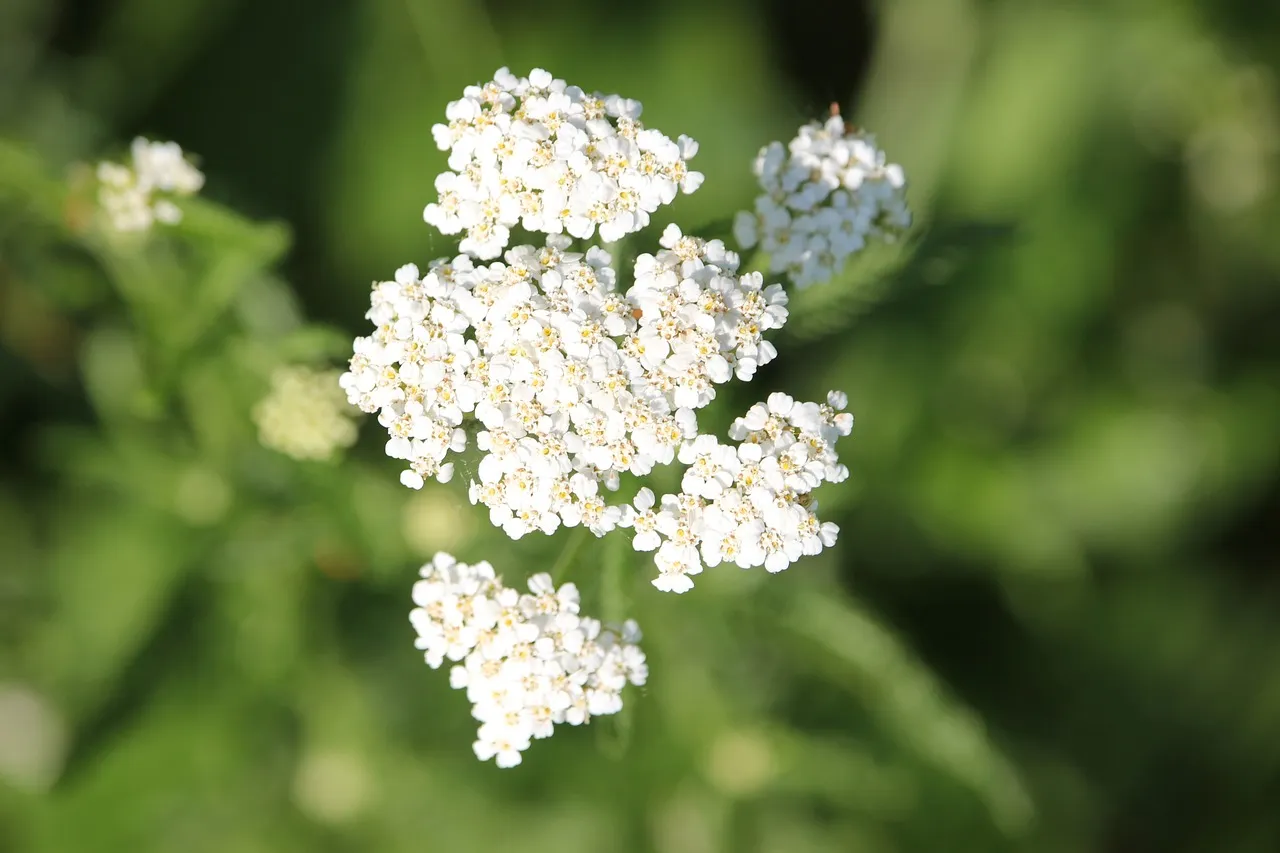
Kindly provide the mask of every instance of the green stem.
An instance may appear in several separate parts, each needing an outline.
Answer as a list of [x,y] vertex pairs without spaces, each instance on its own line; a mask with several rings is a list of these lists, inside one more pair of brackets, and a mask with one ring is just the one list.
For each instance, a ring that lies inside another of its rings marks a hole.
[[602,620],[607,624],[620,624],[625,621],[627,608],[627,597],[625,589],[626,552],[630,549],[628,536],[616,534],[608,538],[603,556],[600,600]]
[[570,532],[563,549],[550,570],[553,582],[559,584],[572,566],[578,554],[589,535],[588,529],[581,525]]
[[[606,625],[621,625],[627,617],[628,599],[626,590],[628,554],[631,550],[630,539],[620,531],[606,538],[602,559],[599,604],[601,621]],[[595,723],[598,747],[605,756],[613,760],[620,760],[626,755],[632,740],[634,720],[634,705],[627,702],[619,714],[599,720]]]

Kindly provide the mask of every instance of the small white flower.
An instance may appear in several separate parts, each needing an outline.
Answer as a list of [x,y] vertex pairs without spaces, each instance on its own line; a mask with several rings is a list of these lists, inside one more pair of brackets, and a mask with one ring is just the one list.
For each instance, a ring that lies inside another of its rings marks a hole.
[[424,208],[424,220],[446,234],[465,233],[459,250],[480,259],[497,258],[507,246],[511,228],[519,224],[528,231],[591,238],[598,229],[602,240],[613,241],[648,225],[650,214],[681,192],[692,193],[702,183],[702,174],[688,169],[688,161],[697,153],[697,143],[682,135],[676,142],[638,122],[640,103],[611,95],[589,94],[538,68],[522,79],[502,67],[490,83],[465,88],[462,98],[447,105],[447,123],[433,126],[433,136],[439,149],[449,151],[449,169],[435,180],[439,199]]
[[344,402],[344,395],[338,384],[339,372],[295,366],[279,368],[272,376],[269,393],[252,409],[262,445],[296,458],[307,460],[330,458],[337,450],[350,446],[356,439],[357,429]]
[[684,441],[678,456],[686,466],[680,494],[663,496],[660,512],[652,514],[653,494],[640,493],[628,522],[638,530],[640,520],[656,535],[644,542],[646,551],[656,544],[655,563],[660,573],[652,582],[660,590],[681,593],[693,588],[693,577],[707,567],[729,562],[743,568],[763,567],[771,573],[784,570],[803,556],[817,554],[837,541],[838,527],[819,521],[811,493],[823,482],[837,482],[849,476],[846,468],[838,462],[833,444],[852,429],[852,416],[842,410],[848,399],[842,392],[830,392],[825,404],[798,402],[784,393],[774,393],[731,424],[730,436],[741,443],[736,446],[724,445],[708,434]]
[[721,243],[684,235],[673,223],[664,232],[660,244],[666,249],[656,255],[642,254],[635,263],[635,283],[626,296],[640,314],[638,334],[623,343],[623,353],[635,362],[636,394],[654,405],[670,409],[701,408],[715,398],[714,385],[724,383],[736,373],[740,379],[750,379],[757,367],[770,361],[777,352],[763,340],[764,332],[782,327],[787,318],[786,295],[780,285],[764,286],[760,273],[736,275],[740,258]]
[[473,750],[478,758],[482,761],[493,759],[499,768],[508,768],[519,765],[522,760],[521,753],[530,745],[530,733],[522,727],[505,725],[499,723],[487,722],[480,726],[477,739],[473,746]]
[[905,180],[902,167],[886,162],[885,153],[877,148],[873,136],[849,127],[837,113],[824,123],[811,122],[800,128],[797,136],[785,147],[777,141],[761,149],[753,166],[762,191],[752,210],[737,213],[733,226],[734,238],[743,249],[759,246],[769,255],[771,272],[786,274],[800,288],[829,280],[840,272],[849,258],[859,252],[874,238],[891,243],[910,227],[912,219],[905,198]]
[[632,528],[634,532],[632,543],[636,551],[652,551],[658,548],[662,540],[657,530],[657,515],[654,511],[655,499],[654,493],[649,488],[641,488],[633,500],[634,510],[628,512],[629,508],[624,508],[624,515],[619,525]]
[[105,161],[99,164],[97,171],[99,204],[111,228],[121,232],[146,231],[156,222],[171,225],[181,221],[183,211],[171,199],[196,194],[203,187],[204,175],[186,159],[180,146],[174,142],[155,142],[139,137],[132,143],[130,163],[125,165]]
[[[762,335],[786,322],[786,296],[778,284],[764,288],[759,274],[736,276],[737,257],[720,243],[687,236],[673,225],[663,233],[663,252],[638,259],[636,286],[619,295],[609,254],[594,246],[585,255],[568,251],[569,239],[553,235],[542,248],[522,244],[507,251],[501,262],[477,266],[465,257],[432,262],[424,272],[414,265],[401,266],[392,281],[374,283],[367,315],[374,333],[355,340],[348,370],[340,380],[351,404],[376,415],[387,432],[386,454],[407,463],[400,480],[407,488],[421,488],[429,476],[445,482],[454,473],[450,455],[466,449],[469,421],[479,421],[476,443],[482,454],[467,494],[472,503],[487,506],[491,523],[513,538],[580,524],[598,537],[640,518],[633,544],[643,550],[658,547],[644,512],[609,504],[604,493],[618,489],[622,474],[648,475],[655,465],[671,463],[682,443],[698,436],[694,410],[714,399],[714,386],[736,375],[744,378],[775,354]],[[711,473],[699,489],[710,497],[731,475]]]
[[616,629],[605,629],[598,621],[579,615],[579,594],[573,583],[556,587],[548,573],[531,576],[526,595],[504,586],[488,563],[464,564],[442,551],[420,570],[422,578],[414,585],[410,621],[418,635],[416,643],[429,667],[439,668],[446,659],[458,663],[450,669],[450,687],[465,691],[473,706],[471,715],[480,723],[473,749],[478,758],[504,768],[517,766],[532,740],[550,737],[556,724],[582,725],[592,717],[616,713],[622,709],[622,691],[627,684],[642,685],[649,675],[645,657],[638,645],[641,635],[633,620]]

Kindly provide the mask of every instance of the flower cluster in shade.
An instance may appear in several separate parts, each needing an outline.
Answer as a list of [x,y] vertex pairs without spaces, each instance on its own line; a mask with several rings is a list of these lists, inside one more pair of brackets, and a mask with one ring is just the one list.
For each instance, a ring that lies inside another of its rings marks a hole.
[[252,414],[259,431],[259,440],[264,446],[300,460],[322,460],[330,458],[337,450],[353,445],[357,436],[357,428],[338,382],[339,370],[318,370],[301,366],[279,367],[272,375],[269,391],[255,406]]
[[833,390],[825,403],[798,402],[784,393],[774,393],[732,423],[730,435],[738,444],[723,444],[713,435],[701,435],[683,444],[678,459],[686,465],[679,494],[666,494],[658,502],[650,489],[642,488],[624,514],[623,525],[633,529],[632,546],[638,551],[654,551],[659,573],[653,584],[663,591],[684,592],[693,587],[692,575],[725,562],[746,568],[763,567],[770,572],[781,572],[803,556],[815,555],[835,543],[839,527],[819,520],[812,492],[822,482],[841,482],[848,477],[848,469],[838,462],[834,442],[851,431],[853,416],[844,411],[847,395]]
[[571,582],[556,587],[548,573],[530,577],[526,594],[505,586],[489,563],[465,564],[442,552],[421,568],[421,578],[412,589],[415,606],[409,618],[417,633],[416,644],[432,669],[451,661],[450,684],[466,692],[479,727],[473,749],[480,761],[494,760],[500,768],[518,765],[532,740],[552,736],[556,724],[583,725],[594,716],[614,714],[623,709],[622,692],[627,684],[644,685],[648,672],[638,627],[632,620],[614,630],[604,628],[598,620],[581,615],[578,591]]
[[738,212],[734,222],[734,236],[742,249],[758,246],[769,256],[770,272],[783,273],[799,288],[827,281],[842,271],[848,259],[876,239],[892,242],[912,224],[905,197],[905,179],[902,167],[886,162],[885,153],[876,147],[874,136],[850,128],[837,113],[824,123],[812,122],[800,128],[797,136],[786,145],[775,141],[760,150],[753,167],[763,193],[756,198],[754,210]]
[[204,184],[204,175],[187,160],[177,142],[158,142],[139,137],[132,142],[129,164],[102,161],[97,168],[99,205],[112,229],[122,232],[139,232],[149,230],[154,223],[175,224],[182,220],[182,211],[173,199],[196,194]]
[[491,522],[516,539],[535,529],[550,534],[561,526],[584,526],[600,537],[623,521],[623,509],[608,504],[601,492],[618,489],[621,474],[648,475],[655,465],[672,464],[683,443],[698,436],[694,412],[714,399],[717,385],[736,377],[745,380],[777,353],[762,335],[786,322],[786,295],[780,285],[765,286],[760,273],[738,274],[738,257],[719,242],[688,237],[671,225],[662,236],[663,251],[637,258],[633,286],[619,293],[609,255],[596,247],[583,254],[567,251],[568,237],[551,235],[544,247],[516,246],[500,262],[477,266],[466,256],[431,263],[425,273],[412,264],[398,270],[394,280],[375,284],[368,316],[376,328],[372,335],[356,339],[349,369],[339,380],[354,405],[377,416],[388,432],[387,455],[407,461],[402,483],[419,489],[427,476],[446,482],[453,474],[452,456],[468,447],[469,424],[481,457],[469,489],[471,501],[488,506]]
[[432,128],[438,148],[449,151],[449,170],[436,177],[438,200],[424,208],[424,220],[446,235],[464,232],[459,251],[479,259],[496,259],[509,243],[510,229],[518,224],[530,232],[590,238],[599,230],[600,238],[607,243],[645,227],[657,207],[672,202],[678,193],[693,193],[702,182],[703,174],[688,169],[688,160],[697,153],[697,143],[684,135],[675,140],[640,124],[641,104],[617,95],[589,94],[539,68],[526,77],[517,77],[504,67],[487,84],[467,87],[462,98],[447,105],[446,122]]

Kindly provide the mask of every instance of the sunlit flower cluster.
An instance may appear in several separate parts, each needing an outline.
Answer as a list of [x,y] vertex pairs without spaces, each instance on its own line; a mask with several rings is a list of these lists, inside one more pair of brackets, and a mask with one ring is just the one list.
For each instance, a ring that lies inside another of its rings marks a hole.
[[111,228],[123,232],[147,231],[154,223],[175,224],[182,219],[182,211],[172,199],[195,194],[203,187],[204,175],[186,159],[180,146],[175,142],[158,142],[139,137],[132,143],[130,164],[102,161],[97,168],[99,204]]
[[454,688],[466,690],[474,718],[480,723],[473,749],[478,758],[504,768],[518,765],[532,740],[552,736],[556,724],[583,725],[594,716],[614,714],[622,709],[622,690],[627,684],[644,685],[648,671],[637,625],[631,620],[616,630],[605,629],[599,621],[579,614],[579,593],[571,582],[557,588],[548,574],[536,574],[528,580],[527,594],[506,587],[487,561],[469,565],[440,552],[420,570],[422,578],[414,585],[410,620],[418,635],[416,644],[432,669],[451,661],[450,683]]
[[633,528],[633,547],[639,551],[653,551],[659,574],[653,585],[664,591],[683,592],[693,588],[692,575],[725,562],[744,568],[764,566],[770,573],[783,570],[803,556],[816,554],[836,541],[838,526],[818,519],[811,492],[823,482],[840,482],[848,477],[847,468],[838,462],[834,445],[838,438],[851,432],[853,416],[843,411],[848,398],[841,392],[831,392],[825,404],[797,402],[787,395],[775,392],[734,422],[729,433],[738,445],[721,444],[713,435],[702,435],[683,444],[678,459],[686,465],[679,494],[663,496],[658,502],[650,489],[642,489],[623,515],[622,526]]
[[269,392],[254,408],[253,415],[262,445],[301,460],[317,460],[330,458],[338,449],[348,447],[356,441],[357,429],[338,383],[339,372],[335,370],[319,370],[298,366],[279,368],[272,376]]
[[480,259],[498,258],[510,240],[510,229],[518,224],[528,231],[588,238],[598,231],[606,243],[647,226],[650,214],[682,193],[692,193],[702,183],[703,175],[688,168],[688,160],[697,153],[697,142],[682,135],[676,141],[640,123],[641,104],[615,95],[589,94],[540,68],[521,78],[502,68],[484,85],[466,87],[462,98],[447,105],[446,122],[432,129],[438,148],[449,151],[448,168],[434,182],[440,197],[424,209],[424,220],[446,235],[465,232],[459,250]]
[[482,455],[468,492],[472,501],[489,507],[491,522],[516,539],[535,529],[549,534],[561,526],[584,525],[599,537],[618,526],[623,509],[607,504],[600,490],[617,490],[622,473],[646,476],[656,464],[671,464],[682,443],[698,435],[694,411],[714,399],[716,386],[736,376],[746,379],[776,354],[762,333],[782,326],[786,318],[786,294],[779,285],[765,287],[760,273],[737,274],[738,258],[719,242],[688,237],[671,225],[662,236],[662,252],[637,258],[634,286],[620,295],[608,254],[596,247],[584,253],[569,252],[567,236],[550,236],[545,247],[516,246],[499,262],[476,267],[466,256],[431,263],[425,274],[411,264],[398,270],[394,281],[375,283],[368,317],[376,327],[373,335],[356,339],[349,369],[340,379],[351,403],[377,415],[389,434],[386,453],[409,464],[401,478],[405,486],[420,488],[428,476],[446,482],[454,473],[450,456],[468,447],[468,424],[474,424],[475,442]]
[[763,193],[756,199],[753,211],[739,211],[734,223],[734,237],[743,249],[759,246],[769,257],[770,271],[787,275],[799,288],[826,281],[841,271],[848,258],[862,250],[873,239],[892,241],[912,224],[905,198],[905,178],[901,166],[887,163],[884,152],[877,148],[873,136],[849,127],[837,113],[824,123],[810,122],[786,146],[776,141],[761,149],[753,167]]
[[[788,321],[788,294],[724,245],[668,224],[655,247],[624,266],[594,241],[611,243],[648,227],[653,212],[700,187],[704,175],[688,167],[699,146],[686,135],[673,139],[640,123],[641,104],[617,95],[590,94],[538,68],[521,78],[502,68],[489,83],[467,87],[432,132],[449,165],[435,180],[438,199],[424,208],[424,220],[446,235],[460,234],[457,256],[402,266],[370,290],[370,334],[356,337],[346,371],[281,366],[251,413],[263,445],[300,460],[325,460],[357,440],[351,405],[376,416],[387,434],[385,454],[403,463],[399,480],[411,490],[449,481],[461,464],[470,500],[512,539],[572,527],[629,538],[635,551],[652,553],[658,590],[682,593],[692,589],[694,575],[723,563],[775,573],[836,543],[838,527],[818,519],[814,489],[849,477],[834,447],[853,427],[844,393],[832,391],[824,403],[801,402],[777,392],[733,422],[727,442],[700,433],[697,415],[730,380],[749,381],[778,355],[768,336]],[[505,585],[488,562],[467,564],[438,551],[413,587],[415,644],[433,670],[450,664],[450,685],[466,692],[478,727],[473,749],[479,760],[515,767],[533,740],[621,711],[625,686],[646,684],[648,668],[635,621],[609,627],[581,613],[577,587],[537,572],[522,592]],[[786,148],[777,142],[761,150],[754,167],[765,194],[733,223],[738,242],[768,252],[772,272],[785,272],[798,287],[832,277],[870,238],[892,239],[910,224],[901,167],[886,163],[874,140],[834,118],[804,126]],[[176,144],[137,138],[127,164],[101,162],[96,170],[100,209],[113,231],[136,232],[182,220],[176,199],[199,192],[205,179]],[[677,462],[684,467],[679,492],[660,497],[642,484],[630,501],[609,499],[625,481]],[[516,228],[536,237],[511,246]]]
[[[487,507],[490,522],[514,539],[571,526],[630,538],[635,551],[652,552],[660,591],[686,592],[703,569],[724,563],[776,572],[835,543],[839,528],[818,518],[813,492],[822,483],[847,479],[834,445],[853,425],[844,394],[833,391],[821,405],[774,393],[731,424],[729,443],[699,432],[696,414],[732,379],[748,381],[778,354],[766,337],[788,320],[788,293],[758,272],[742,271],[737,253],[668,225],[653,253],[641,253],[623,274],[592,237],[608,243],[645,227],[655,209],[700,186],[702,175],[687,168],[697,143],[641,127],[639,104],[616,96],[589,95],[540,69],[521,79],[502,68],[488,84],[469,87],[433,130],[438,147],[449,152],[449,169],[435,180],[440,199],[425,208],[424,219],[445,234],[463,234],[455,258],[401,266],[392,280],[373,283],[368,318],[374,331],[355,339],[352,358],[338,382],[350,403],[376,416],[388,434],[385,453],[404,463],[400,479],[409,489],[451,480],[459,464],[467,472],[469,501]],[[414,587],[413,625],[426,661],[434,669],[451,661],[451,686],[466,690],[479,726],[473,751],[505,768],[518,764],[532,740],[620,709],[624,685],[645,683],[647,669],[634,622],[610,631],[580,613],[577,589],[535,573],[523,594],[505,586],[486,561],[469,566],[439,552]],[[803,285],[828,276],[872,235],[887,237],[908,223],[900,168],[887,165],[872,141],[835,121],[803,128],[789,153],[778,144],[762,151],[756,169],[767,194],[734,228],[744,246],[762,242],[775,266]],[[642,478],[675,462],[684,466],[680,492],[659,497],[643,485],[629,503],[609,501],[626,474]],[[515,227],[547,235],[541,243],[509,245]]]

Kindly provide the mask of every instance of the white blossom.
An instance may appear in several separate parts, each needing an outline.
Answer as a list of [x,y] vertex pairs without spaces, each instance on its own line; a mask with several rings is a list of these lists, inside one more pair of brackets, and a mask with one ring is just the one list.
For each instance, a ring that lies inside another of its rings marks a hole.
[[702,174],[688,169],[688,161],[697,153],[698,143],[684,135],[674,140],[639,123],[641,104],[615,95],[589,94],[539,68],[526,77],[517,77],[504,67],[487,84],[465,88],[462,98],[447,105],[447,123],[433,126],[433,135],[440,150],[449,150],[448,171],[436,177],[437,200],[424,208],[424,220],[445,234],[464,232],[459,251],[481,259],[497,258],[508,245],[511,228],[519,224],[528,231],[590,238],[599,230],[601,239],[609,243],[648,225],[650,214],[680,193],[693,193],[702,182]]
[[429,667],[439,668],[447,659],[455,664],[450,671],[450,686],[465,691],[479,725],[473,749],[478,758],[504,768],[518,765],[531,741],[551,736],[557,724],[583,725],[593,716],[612,715],[622,709],[622,692],[627,684],[643,685],[649,675],[645,657],[638,644],[642,636],[634,620],[613,629],[579,613],[579,593],[572,583],[555,586],[549,574],[536,574],[528,580],[528,593],[521,594],[503,585],[488,562],[467,565],[442,552],[420,570],[422,579],[414,585],[410,621],[418,635],[416,643]]
[[425,275],[413,264],[400,268],[393,281],[375,283],[367,316],[376,327],[373,335],[355,339],[349,370],[340,379],[351,403],[377,416],[388,432],[387,454],[408,463],[401,480],[418,489],[429,475],[446,481],[454,470],[449,456],[467,448],[469,429],[481,454],[468,488],[470,501],[488,507],[490,521],[513,538],[579,524],[600,537],[629,520],[634,508],[610,505],[604,493],[618,489],[622,473],[647,476],[655,465],[671,464],[682,443],[698,436],[694,410],[713,400],[716,385],[736,375],[745,379],[777,352],[762,336],[786,322],[786,295],[778,284],[764,287],[759,273],[737,276],[738,257],[719,242],[687,237],[673,225],[663,234],[663,252],[638,258],[634,286],[620,296],[608,254],[599,248],[569,253],[567,236],[549,236],[545,247],[515,246],[499,262],[476,266],[465,256],[431,263]]
[[664,496],[656,513],[652,493],[643,489],[622,522],[637,532],[633,544],[637,550],[654,551],[659,574],[652,583],[662,591],[685,592],[693,587],[692,577],[706,568],[729,562],[742,568],[763,567],[772,573],[784,570],[803,556],[816,554],[835,543],[839,527],[819,520],[811,492],[823,482],[841,482],[849,473],[836,456],[834,443],[852,429],[852,416],[845,411],[847,396],[833,390],[824,404],[798,402],[786,394],[774,393],[732,423],[730,437],[740,443],[729,446],[706,434],[683,443],[678,457],[686,466],[680,494]]
[[876,238],[891,243],[912,224],[905,198],[905,178],[901,166],[887,162],[884,152],[877,148],[873,136],[850,127],[837,113],[824,123],[810,122],[799,129],[798,135],[785,146],[776,141],[761,149],[752,167],[763,192],[756,200],[753,211],[740,211],[734,221],[734,237],[744,250],[758,245],[768,254],[771,272],[786,274],[799,288],[826,281],[842,271],[847,260]]
[[146,231],[155,223],[176,224],[182,219],[182,212],[172,199],[197,193],[203,185],[204,175],[186,159],[180,146],[175,142],[158,142],[139,137],[132,142],[130,163],[126,164],[102,161],[97,168],[99,204],[111,228],[123,232]]
[[780,284],[764,285],[761,273],[737,274],[739,257],[718,240],[706,241],[684,235],[674,223],[666,228],[659,243],[666,249],[655,255],[642,254],[636,261],[635,282],[626,297],[639,313],[639,330],[624,345],[624,351],[641,366],[639,393],[655,405],[696,409],[708,404],[715,396],[714,385],[724,383],[736,374],[739,379],[750,380],[758,367],[774,359],[777,350],[762,337],[764,332],[782,327],[787,320],[787,296]]
[[336,451],[354,444],[357,436],[357,429],[338,383],[339,372],[334,370],[318,370],[299,366],[281,367],[272,374],[269,393],[253,408],[253,418],[258,428],[260,441],[265,446],[298,459],[328,459]]

